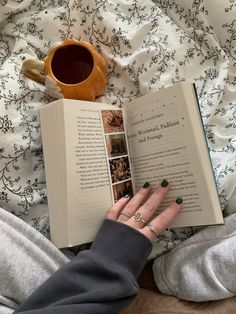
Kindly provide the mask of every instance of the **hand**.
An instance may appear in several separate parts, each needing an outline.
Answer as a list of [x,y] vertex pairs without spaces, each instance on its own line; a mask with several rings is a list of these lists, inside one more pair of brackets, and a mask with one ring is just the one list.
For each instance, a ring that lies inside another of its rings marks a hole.
[[171,187],[169,183],[164,179],[161,184],[152,192],[151,186],[146,182],[142,188],[131,198],[128,196],[123,197],[116,202],[109,211],[107,215],[107,219],[115,220],[128,225],[133,228],[145,235],[148,239],[152,240],[165,230],[172,221],[183,207],[182,204],[183,200],[181,198],[177,198],[177,200],[172,202],[166,209],[157,216],[152,219],[153,216],[156,210],[166,196]]

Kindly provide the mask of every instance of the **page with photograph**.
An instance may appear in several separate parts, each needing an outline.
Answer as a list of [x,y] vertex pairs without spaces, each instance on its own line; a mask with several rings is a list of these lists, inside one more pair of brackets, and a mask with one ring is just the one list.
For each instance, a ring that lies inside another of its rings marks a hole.
[[133,195],[133,187],[132,174],[129,153],[127,142],[127,137],[125,132],[125,128],[123,114],[123,110],[119,109],[114,110],[101,110],[101,117],[103,124],[103,128],[104,140],[106,152],[107,163],[109,171],[109,177],[111,189],[112,199],[113,203],[117,202],[121,197],[128,195],[132,197]]
[[78,244],[78,238],[81,244],[93,240],[97,230],[113,202],[109,174],[109,170],[107,164],[106,151],[104,142],[102,121],[100,115],[101,108],[113,108],[113,106],[103,104],[93,103],[90,105],[86,102],[81,101],[77,104],[67,99],[64,107],[66,144],[67,160],[67,195],[68,211],[67,220],[69,237],[69,242],[73,244]]

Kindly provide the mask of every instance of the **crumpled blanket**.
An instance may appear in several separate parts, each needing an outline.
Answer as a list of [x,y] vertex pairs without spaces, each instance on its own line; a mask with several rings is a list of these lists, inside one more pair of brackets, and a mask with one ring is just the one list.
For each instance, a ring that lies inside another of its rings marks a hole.
[[[223,210],[236,186],[235,174],[236,156],[236,127],[235,123],[236,111],[236,55],[235,51],[236,41],[236,6],[233,0],[152,0],[130,0],[115,1],[109,0],[30,0],[3,0],[0,5],[0,139],[0,205],[22,219],[48,237],[49,230],[47,200],[43,158],[38,109],[45,104],[53,100],[43,86],[25,77],[21,72],[22,61],[27,58],[44,58],[53,43],[72,37],[89,41],[104,55],[109,65],[107,89],[105,93],[106,101],[117,106],[150,92],[181,81],[193,81],[196,85],[207,139],[214,169],[220,201]],[[158,256],[171,249],[178,243],[190,237],[195,231],[192,227],[167,231],[155,242],[152,257]]]

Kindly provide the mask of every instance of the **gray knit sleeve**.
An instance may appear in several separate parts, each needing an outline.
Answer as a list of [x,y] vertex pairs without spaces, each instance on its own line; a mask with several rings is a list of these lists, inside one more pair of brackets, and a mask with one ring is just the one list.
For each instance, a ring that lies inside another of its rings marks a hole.
[[105,220],[94,242],[89,250],[83,251],[76,256],[73,260],[61,268],[40,287],[17,309],[15,313],[28,314],[51,314],[94,313],[98,314],[113,313],[117,313],[130,304],[138,292],[137,278],[142,269],[151,250],[152,244],[144,235],[132,228],[124,224],[108,220]]

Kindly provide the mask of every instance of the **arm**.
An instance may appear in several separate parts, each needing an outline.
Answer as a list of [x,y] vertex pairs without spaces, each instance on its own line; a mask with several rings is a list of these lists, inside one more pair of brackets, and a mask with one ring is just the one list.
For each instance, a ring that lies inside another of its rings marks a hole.
[[82,252],[69,263],[60,269],[29,297],[23,305],[19,307],[15,313],[28,314],[93,313],[117,313],[131,303],[138,292],[138,288],[136,280],[144,265],[152,247],[151,243],[146,237],[136,230],[124,224],[110,220],[105,220],[93,244],[90,249]]
[[157,187],[153,193],[150,185],[146,183],[144,185],[133,198],[125,197],[121,198],[109,211],[107,217],[102,226],[90,250],[79,253],[77,257],[58,271],[37,290],[19,307],[15,313],[24,314],[52,314],[95,313],[110,314],[118,312],[127,306],[132,302],[138,291],[137,278],[142,269],[151,250],[151,244],[150,240],[157,236],[159,232],[163,231],[174,218],[182,207],[182,199],[178,199],[167,208],[158,216],[152,219],[153,214],[168,192],[169,188],[168,182],[164,180],[161,185]]

